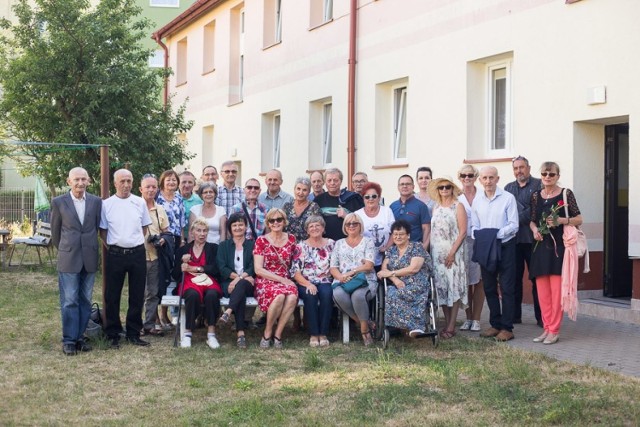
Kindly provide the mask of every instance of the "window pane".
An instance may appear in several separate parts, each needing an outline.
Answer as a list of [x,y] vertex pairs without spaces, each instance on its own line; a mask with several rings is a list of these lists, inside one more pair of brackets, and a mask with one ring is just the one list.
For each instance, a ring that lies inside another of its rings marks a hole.
[[280,115],[275,115],[273,124],[274,134],[273,144],[274,148],[274,168],[280,167],[280,144],[281,146],[280,137],[280,127],[281,119]]
[[332,163],[332,104],[325,104],[323,110],[323,162],[325,165]]
[[403,159],[407,157],[406,150],[406,110],[407,88],[403,88],[395,89],[394,94],[394,159]]
[[332,19],[333,17],[333,0],[324,0],[323,15],[324,21],[326,22]]
[[492,149],[506,149],[506,127],[507,95],[506,91],[507,87],[506,68],[502,68],[492,71],[492,79],[493,83],[492,94],[493,99],[492,106]]

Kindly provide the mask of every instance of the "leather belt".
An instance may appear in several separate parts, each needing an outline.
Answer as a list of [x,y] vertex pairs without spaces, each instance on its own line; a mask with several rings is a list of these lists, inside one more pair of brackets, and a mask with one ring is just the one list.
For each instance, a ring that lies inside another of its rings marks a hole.
[[113,254],[126,255],[135,253],[140,251],[144,251],[145,249],[144,244],[135,247],[129,248],[120,247],[115,245],[110,245],[109,248],[109,252]]

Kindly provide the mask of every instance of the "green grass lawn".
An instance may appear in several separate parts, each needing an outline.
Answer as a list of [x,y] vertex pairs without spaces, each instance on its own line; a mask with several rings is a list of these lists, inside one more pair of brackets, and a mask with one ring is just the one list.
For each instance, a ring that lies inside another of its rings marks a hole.
[[[394,426],[457,425],[638,425],[640,421],[640,381],[602,370],[570,364],[481,339],[458,336],[434,348],[430,340],[413,341],[407,338],[393,338],[389,349],[364,348],[359,340],[343,346],[336,337],[329,349],[309,349],[307,334],[285,330],[285,350],[258,350],[260,331],[248,332],[249,350],[236,350],[234,334],[229,328],[218,331],[222,348],[214,352],[205,345],[205,329],[197,330],[191,350],[174,349],[172,336],[148,338],[153,344],[145,349],[123,344],[120,350],[110,350],[100,341],[93,352],[66,358],[61,351],[61,331],[56,276],[52,269],[0,271],[0,378],[0,424],[5,425],[255,425],[293,425],[316,426],[345,425],[390,425]],[[95,299],[101,298],[97,281]]]

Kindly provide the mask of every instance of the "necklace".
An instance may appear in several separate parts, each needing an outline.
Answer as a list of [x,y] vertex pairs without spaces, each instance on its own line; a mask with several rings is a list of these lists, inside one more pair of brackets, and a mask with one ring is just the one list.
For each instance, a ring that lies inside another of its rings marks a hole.
[[546,189],[542,189],[541,192],[542,197],[544,198],[544,202],[545,204],[549,202],[547,201],[553,197],[554,197],[554,193],[556,192],[556,188],[554,188],[550,191],[552,192],[547,192]]

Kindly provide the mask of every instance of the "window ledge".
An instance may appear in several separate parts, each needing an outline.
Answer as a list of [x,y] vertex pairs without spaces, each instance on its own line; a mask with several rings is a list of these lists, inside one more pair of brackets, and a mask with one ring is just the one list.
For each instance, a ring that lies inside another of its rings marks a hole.
[[176,83],[176,87],[178,87],[183,86],[187,84],[187,81],[183,81],[185,82]]
[[282,42],[282,40],[275,42],[271,44],[267,45],[262,48],[263,52],[265,50],[267,50],[273,47],[281,44]]
[[409,164],[407,163],[398,163],[398,164],[378,165],[376,165],[372,166],[372,169],[377,170],[392,169],[405,168],[409,166]]
[[243,102],[243,100],[239,100],[237,101],[229,102],[227,105],[227,107],[231,107],[235,105],[242,104]]
[[511,162],[513,158],[509,157],[504,157],[506,158],[499,158],[477,159],[464,159],[463,162],[465,164],[475,164],[492,163],[507,162]]
[[200,75],[204,76],[212,73],[217,69],[213,68],[212,69],[205,71]]
[[333,22],[334,19],[333,18],[329,20],[321,23],[314,26],[311,26],[308,30],[308,31],[312,31],[316,29],[324,26],[332,22]]

